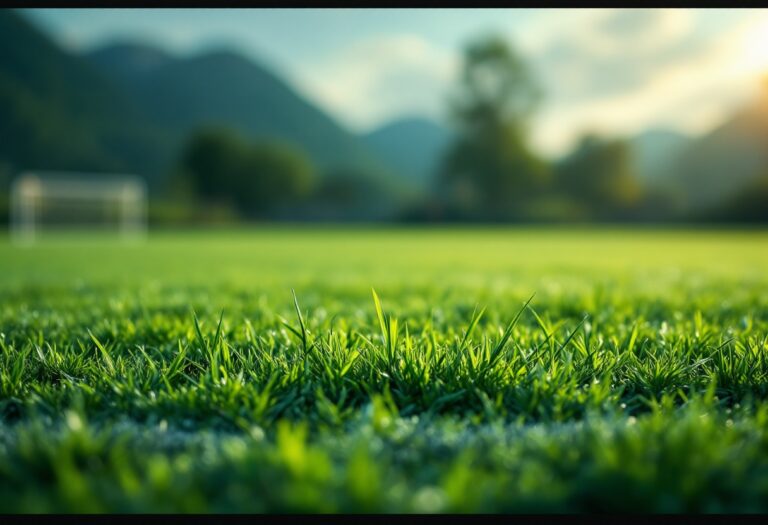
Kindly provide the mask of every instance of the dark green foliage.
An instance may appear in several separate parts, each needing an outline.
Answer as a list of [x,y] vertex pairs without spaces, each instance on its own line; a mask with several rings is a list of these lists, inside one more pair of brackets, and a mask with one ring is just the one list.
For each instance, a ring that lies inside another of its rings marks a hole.
[[275,142],[259,142],[251,145],[241,137],[226,129],[213,128],[201,131],[191,138],[182,155],[180,173],[190,179],[198,198],[202,201],[215,201],[231,203],[245,216],[256,217],[266,216],[283,203],[296,201],[307,195],[313,182],[313,168],[300,151],[289,145]]
[[523,59],[511,48],[503,37],[496,35],[488,35],[471,42],[466,46],[460,85],[461,89],[452,102],[452,113],[462,127],[470,130],[481,131],[494,124],[500,127],[506,126],[523,127],[531,116],[541,96],[541,91]]
[[246,158],[246,166],[247,174],[239,180],[236,186],[235,201],[242,210],[268,210],[274,206],[297,201],[308,195],[314,182],[314,170],[308,159],[296,148],[286,144],[274,142],[259,142],[252,147]]
[[107,171],[136,170],[143,175],[157,175],[161,168],[170,158],[159,150],[166,144],[166,137],[148,124],[140,110],[118,87],[102,77],[97,71],[77,57],[59,49],[41,33],[13,10],[0,11],[0,32],[5,43],[0,50],[0,137],[0,159],[11,163],[14,169],[83,170]]
[[371,178],[358,171],[349,169],[327,171],[319,178],[311,196],[292,212],[294,216],[302,219],[340,221],[355,221],[388,220],[395,216],[399,206],[408,195],[395,181]]
[[210,129],[200,131],[190,139],[181,156],[180,171],[184,177],[188,177],[198,198],[216,200],[231,200],[235,191],[238,178],[243,176],[243,165],[248,149],[248,145],[241,137],[227,129]]
[[594,135],[585,135],[575,150],[558,164],[555,170],[557,189],[582,206],[589,213],[595,214],[599,218],[609,218],[623,215],[630,216],[642,197],[642,191],[637,181],[630,144],[621,140],[606,140]]
[[742,222],[765,223],[768,219],[768,172],[762,176],[758,176],[743,189],[720,205],[700,213],[703,218],[720,222]]
[[466,48],[463,69],[458,92],[452,101],[451,113],[457,127],[457,137],[447,151],[438,175],[438,186],[452,212],[466,218],[507,219],[522,215],[518,207],[542,189],[547,176],[546,165],[529,150],[527,143],[527,124],[539,97],[539,91],[525,63],[501,38],[491,36],[473,42]]

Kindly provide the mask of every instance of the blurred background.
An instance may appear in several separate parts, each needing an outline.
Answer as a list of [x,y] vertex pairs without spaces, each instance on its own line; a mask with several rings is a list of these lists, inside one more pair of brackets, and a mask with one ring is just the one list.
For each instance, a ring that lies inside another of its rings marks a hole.
[[261,9],[239,10],[3,9],[0,20],[0,221],[10,222],[12,184],[24,172],[71,172],[134,176],[144,184],[150,225],[195,225],[252,222],[536,222],[765,223],[768,219],[768,10],[577,10]]

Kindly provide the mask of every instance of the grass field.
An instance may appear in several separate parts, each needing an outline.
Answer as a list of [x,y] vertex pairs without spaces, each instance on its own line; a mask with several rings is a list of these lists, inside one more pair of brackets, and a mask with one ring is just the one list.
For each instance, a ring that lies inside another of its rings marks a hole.
[[0,512],[559,512],[578,511],[679,512],[768,512],[768,232],[623,229],[305,229],[273,228],[221,232],[156,232],[143,244],[123,245],[104,235],[58,235],[24,248],[0,238]]

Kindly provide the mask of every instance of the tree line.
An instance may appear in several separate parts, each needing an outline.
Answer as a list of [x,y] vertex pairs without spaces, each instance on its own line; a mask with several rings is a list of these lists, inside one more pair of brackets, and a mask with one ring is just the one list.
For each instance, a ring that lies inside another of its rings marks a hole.
[[[529,127],[543,94],[526,62],[501,37],[490,35],[471,42],[465,49],[460,79],[447,105],[455,137],[434,174],[430,189],[426,194],[390,207],[386,218],[416,221],[530,221],[541,220],[626,221],[667,219],[674,216],[675,202],[669,195],[642,187],[635,171],[631,146],[626,140],[587,133],[570,153],[558,161],[549,162],[535,153],[529,143]],[[365,173],[342,172],[318,174],[302,150],[289,144],[271,141],[250,142],[226,129],[208,128],[191,137],[181,155],[176,176],[178,186],[199,202],[232,207],[242,219],[296,218],[365,219],[383,200],[397,201],[381,184],[366,178]],[[765,210],[768,173],[745,195],[746,209],[738,203],[728,202],[711,216],[719,220],[742,216],[750,220],[767,220]]]

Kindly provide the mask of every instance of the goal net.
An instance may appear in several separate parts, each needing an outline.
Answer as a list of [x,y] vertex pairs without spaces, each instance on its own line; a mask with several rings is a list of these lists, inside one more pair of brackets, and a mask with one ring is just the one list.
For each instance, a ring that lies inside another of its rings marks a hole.
[[14,180],[11,189],[11,218],[10,222],[12,238],[20,242],[32,242],[42,230],[84,229],[113,231],[126,241],[141,238],[145,235],[147,222],[146,191],[145,183],[139,177],[124,175],[77,173],[32,172],[23,174]]

